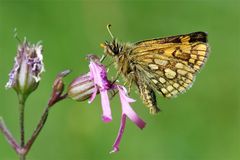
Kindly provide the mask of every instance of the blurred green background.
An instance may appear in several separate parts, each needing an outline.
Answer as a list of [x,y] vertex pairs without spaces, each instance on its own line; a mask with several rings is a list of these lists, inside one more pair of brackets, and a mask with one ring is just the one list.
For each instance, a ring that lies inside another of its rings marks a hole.
[[[150,38],[161,37],[199,31],[206,31],[209,35],[209,43],[211,47],[211,52],[207,63],[197,78],[192,88],[187,92],[177,98],[169,100],[158,96],[158,103],[163,111],[156,116],[151,116],[138,97],[133,91],[132,97],[138,100],[132,106],[147,123],[146,128],[141,131],[129,120],[120,147],[120,152],[116,154],[109,154],[119,127],[121,110],[118,97],[111,102],[114,120],[107,125],[101,121],[101,110],[99,97],[90,105],[86,102],[78,103],[69,99],[57,104],[51,111],[48,121],[28,156],[28,160],[104,160],[108,159],[121,160],[125,159],[140,160],[240,160],[240,62],[240,1],[197,0],[173,1],[105,1],[76,1],[71,0],[51,1],[45,0],[34,1],[0,0],[0,7],[0,115],[4,117],[6,123],[15,136],[19,139],[17,97],[13,90],[5,90],[4,86],[8,79],[8,74],[12,67],[13,58],[16,52],[17,40],[13,38],[13,31],[16,27],[20,38],[27,37],[29,41],[34,42],[42,40],[44,47],[44,59],[46,71],[43,75],[41,83],[37,91],[32,94],[28,100],[26,110],[26,131],[28,138],[34,128],[49,97],[53,80],[58,72],[68,68],[73,70],[72,74],[65,79],[67,84],[77,76],[88,71],[88,63],[85,59],[86,55],[90,53],[102,55],[102,49],[98,46],[102,41],[111,40],[105,26],[111,22],[113,34],[124,42],[133,42]],[[7,143],[2,135],[0,135],[0,160],[12,160],[19,159]]]

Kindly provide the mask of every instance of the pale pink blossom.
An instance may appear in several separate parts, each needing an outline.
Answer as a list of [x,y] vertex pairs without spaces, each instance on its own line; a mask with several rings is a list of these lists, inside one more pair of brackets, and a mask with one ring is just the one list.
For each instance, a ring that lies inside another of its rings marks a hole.
[[[129,104],[136,101],[132,99],[128,96],[127,91],[125,87],[112,82],[108,80],[107,76],[107,72],[105,67],[104,65],[100,63],[100,61],[98,57],[94,55],[88,55],[88,58],[90,62],[89,66],[90,72],[80,77],[79,77],[72,82],[70,86],[70,91],[74,91],[74,94],[69,94],[69,95],[71,99],[71,95],[75,95],[73,97],[76,101],[76,97],[83,97],[81,94],[84,94],[84,97],[90,97],[89,98],[89,103],[90,103],[94,100],[98,93],[100,94],[101,98],[101,103],[103,112],[102,117],[103,121],[106,122],[110,122],[112,119],[110,104],[108,93],[108,91],[117,90],[118,90],[121,104],[122,111],[121,116],[121,121],[120,126],[115,142],[114,142],[112,151],[109,153],[113,153],[119,151],[119,147],[124,131],[127,117],[133,122],[141,129],[145,128],[146,123],[140,118],[132,108]],[[85,89],[89,87],[89,92]],[[81,102],[84,99],[80,99]],[[87,83],[87,87],[86,86]]]

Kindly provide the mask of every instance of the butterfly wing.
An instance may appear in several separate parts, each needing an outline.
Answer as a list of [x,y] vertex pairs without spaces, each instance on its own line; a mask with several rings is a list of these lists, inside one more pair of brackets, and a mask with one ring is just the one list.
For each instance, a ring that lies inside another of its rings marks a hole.
[[197,72],[201,69],[207,58],[209,48],[207,42],[207,34],[203,32],[195,32],[189,34],[149,40],[147,40],[135,43],[134,47],[129,54],[129,58],[136,67],[136,71],[143,77],[144,82],[148,84],[152,89],[156,89],[157,91],[162,93],[166,97],[173,97],[180,93],[185,91],[190,88],[195,78]]

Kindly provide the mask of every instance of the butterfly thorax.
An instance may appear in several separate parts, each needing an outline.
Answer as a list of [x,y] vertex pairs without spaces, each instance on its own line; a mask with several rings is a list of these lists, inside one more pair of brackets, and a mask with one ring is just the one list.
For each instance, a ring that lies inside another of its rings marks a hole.
[[104,45],[104,53],[113,57],[115,61],[115,65],[118,71],[118,73],[120,73],[125,76],[124,77],[128,78],[130,73],[134,70],[134,65],[132,65],[131,58],[130,60],[129,53],[130,53],[132,48],[133,48],[133,44],[127,43],[120,43],[115,40],[115,39],[111,42],[105,42]]

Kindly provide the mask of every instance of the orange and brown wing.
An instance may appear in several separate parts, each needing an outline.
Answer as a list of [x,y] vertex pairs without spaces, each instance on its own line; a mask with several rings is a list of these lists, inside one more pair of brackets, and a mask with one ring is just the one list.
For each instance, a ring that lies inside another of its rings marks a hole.
[[209,48],[207,42],[207,34],[203,32],[190,33],[190,34],[175,36],[164,38],[155,39],[143,41],[136,43],[134,47],[129,54],[129,57],[134,64],[135,64],[136,68],[144,78],[145,82],[150,84],[151,88],[155,89],[160,92],[166,97],[171,97],[175,96],[179,93],[183,92],[191,86],[194,80],[196,74],[201,68],[206,61],[208,54]]

